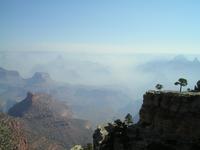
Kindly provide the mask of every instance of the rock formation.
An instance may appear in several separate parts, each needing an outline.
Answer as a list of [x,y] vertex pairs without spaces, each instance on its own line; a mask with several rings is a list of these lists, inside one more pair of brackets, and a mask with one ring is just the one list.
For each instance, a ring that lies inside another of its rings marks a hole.
[[99,128],[96,130],[94,136],[94,144],[95,150],[199,150],[200,148],[200,94],[198,93],[187,92],[183,93],[169,92],[164,92],[148,91],[144,96],[143,104],[140,111],[140,119],[138,123],[134,125],[125,127],[121,127],[114,125],[110,124],[103,129],[107,130],[108,134],[104,135],[100,134]]
[[24,84],[24,80],[17,71],[11,70],[7,70],[3,68],[0,67],[0,83],[5,86],[9,86],[13,84],[14,82],[15,84],[15,86],[20,86]]
[[3,150],[28,150],[29,148],[27,139],[24,134],[22,124],[17,120],[2,113],[0,113],[0,149]]
[[88,121],[78,119],[74,119],[71,112],[64,102],[59,101],[55,99],[51,96],[46,94],[38,94],[40,93],[34,94],[29,92],[24,100],[15,105],[9,110],[8,114],[15,117],[19,117],[19,118],[24,125],[24,129],[31,149],[38,150],[44,149],[53,150],[61,150],[68,149],[74,145],[79,143],[83,145],[91,142],[91,138],[92,132],[90,125]]
[[29,85],[32,84],[30,85],[35,84],[48,83],[49,84],[54,82],[51,78],[49,74],[47,73],[41,72],[37,72],[33,75],[34,76],[28,79],[25,80],[27,80],[27,84]]
[[[128,113],[125,111],[128,111],[126,106],[135,105],[129,103],[132,101],[131,97],[126,94],[121,90],[112,87],[85,85],[78,85],[55,81],[48,73],[40,72],[36,72],[32,77],[28,78],[23,78],[17,71],[7,70],[0,67],[0,101],[2,108],[3,112],[6,112],[15,104],[25,98],[27,92],[30,91],[36,93],[46,93],[54,96],[56,99],[67,102],[71,110],[73,110],[74,115],[80,118],[85,119],[90,121],[95,128],[97,123],[98,124],[105,120],[112,118],[115,116],[119,116],[119,118],[121,114]],[[69,80],[66,76],[66,81]],[[136,105],[136,111],[138,107]]]

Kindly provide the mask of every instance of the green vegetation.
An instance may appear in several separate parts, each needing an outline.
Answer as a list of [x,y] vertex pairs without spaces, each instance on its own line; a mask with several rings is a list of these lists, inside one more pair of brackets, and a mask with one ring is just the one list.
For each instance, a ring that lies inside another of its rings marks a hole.
[[180,85],[180,92],[182,92],[182,87],[187,86],[187,84],[188,84],[186,79],[182,78],[179,78],[179,80],[173,84],[178,85]]
[[121,121],[120,119],[115,120],[114,122],[114,126],[116,126],[118,128],[126,128],[131,125],[133,125],[133,119],[132,115],[128,113],[125,117],[124,120],[125,121]]
[[[102,127],[98,127],[95,132],[96,134],[96,132],[101,135],[104,136],[112,137],[114,135],[111,133],[118,133],[118,136],[127,138],[127,136],[126,132],[129,126],[132,125],[133,125],[133,118],[131,114],[129,113],[125,116],[124,121],[119,120],[121,119],[117,119],[113,122],[115,123],[108,123],[108,126],[106,126],[107,129],[104,128],[106,127],[100,128]],[[78,145],[74,145],[70,150],[93,150],[94,148],[93,149],[93,144],[89,143],[85,146]],[[112,131],[107,135],[103,135],[103,131]],[[127,144],[125,144],[125,149],[127,149]]]
[[162,88],[163,90],[163,85],[161,84],[157,84],[155,87],[156,89],[160,91]]
[[133,118],[131,114],[129,112],[125,117],[124,121],[122,121],[119,119],[115,120],[114,123],[115,126],[124,128],[129,126],[133,124]]
[[11,130],[8,126],[3,123],[0,123],[0,150],[13,150],[14,148],[15,143],[13,143],[12,131]]
[[[195,95],[195,92],[200,92],[200,81],[199,79],[194,87],[194,89],[188,88],[187,87],[187,92],[182,92],[182,89],[183,87],[188,85],[188,83],[187,79],[183,78],[179,78],[177,82],[173,83],[176,85],[179,85],[180,87],[180,91],[179,89],[180,93],[185,94],[191,93],[190,94],[194,93]],[[161,91],[163,89],[163,85],[158,83],[155,87],[157,91]]]
[[125,118],[124,123],[128,126],[133,124],[133,118],[131,114],[129,113],[128,113]]

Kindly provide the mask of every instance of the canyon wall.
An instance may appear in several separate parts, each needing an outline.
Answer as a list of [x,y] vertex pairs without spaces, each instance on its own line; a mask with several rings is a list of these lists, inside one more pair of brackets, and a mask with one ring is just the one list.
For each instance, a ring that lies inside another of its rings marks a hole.
[[144,94],[143,104],[140,110],[140,119],[138,123],[130,126],[124,126],[120,127],[115,124],[110,124],[103,129],[107,132],[104,136],[101,131],[101,129],[96,129],[94,136],[94,144],[95,150],[162,150],[199,150],[200,148],[200,93],[196,92],[186,92],[182,93],[172,92],[149,91]]

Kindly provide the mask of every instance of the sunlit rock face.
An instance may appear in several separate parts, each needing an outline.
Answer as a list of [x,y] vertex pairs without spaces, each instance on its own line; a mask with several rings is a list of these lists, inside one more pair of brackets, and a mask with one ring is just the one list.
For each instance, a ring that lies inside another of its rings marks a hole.
[[85,120],[74,119],[71,111],[65,103],[55,99],[51,96],[47,94],[39,93],[34,94],[29,92],[24,100],[18,103],[11,108],[8,113],[9,115],[20,118],[24,125],[24,129],[27,135],[29,144],[31,149],[52,149],[53,146],[57,150],[61,150],[68,149],[75,144],[80,144],[84,145],[91,142],[91,138],[92,132],[91,127],[89,122]]
[[[200,93],[192,93],[186,92],[182,93],[170,92],[164,92],[148,91],[144,96],[143,104],[140,110],[140,121],[136,124],[120,130],[113,126],[114,129],[107,131],[110,133],[99,142],[96,134],[94,137],[94,144],[95,150],[162,150],[200,150],[200,128],[199,130],[200,122]],[[106,125],[105,129],[109,127]]]
[[57,100],[55,99],[51,96],[47,94],[37,93],[38,94],[33,94],[29,92],[28,91],[27,97],[22,101],[11,108],[8,113],[13,116],[18,117],[29,118],[33,119],[34,118],[40,118],[45,117],[43,118],[50,117],[64,117],[67,119],[72,118],[72,113],[65,103]]

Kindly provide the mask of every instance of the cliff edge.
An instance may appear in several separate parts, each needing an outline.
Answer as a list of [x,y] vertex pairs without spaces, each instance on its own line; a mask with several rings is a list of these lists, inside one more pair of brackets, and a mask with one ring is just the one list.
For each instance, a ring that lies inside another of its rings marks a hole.
[[[186,92],[182,93],[172,92],[149,91],[144,94],[143,104],[140,110],[140,119],[138,123],[130,126],[118,127],[120,126],[110,124],[103,129],[97,129],[94,134],[94,144],[95,150],[162,150],[199,150],[200,148],[200,93],[196,92]],[[106,132],[106,134],[101,134]]]

